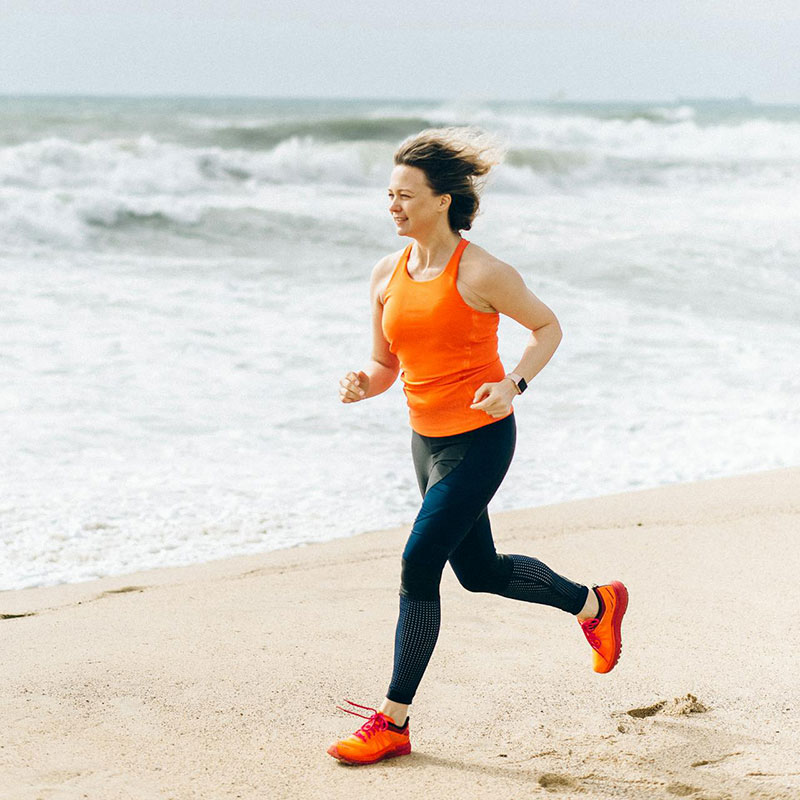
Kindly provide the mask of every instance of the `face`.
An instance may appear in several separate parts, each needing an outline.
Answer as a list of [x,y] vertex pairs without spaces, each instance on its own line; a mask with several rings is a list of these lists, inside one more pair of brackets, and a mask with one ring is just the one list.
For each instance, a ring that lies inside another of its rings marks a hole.
[[425,173],[419,168],[406,165],[398,165],[392,171],[388,190],[389,204],[389,211],[394,219],[398,235],[412,236],[416,233],[422,233],[435,227],[440,223],[443,213],[445,222],[450,199],[449,195],[436,195],[427,183]]

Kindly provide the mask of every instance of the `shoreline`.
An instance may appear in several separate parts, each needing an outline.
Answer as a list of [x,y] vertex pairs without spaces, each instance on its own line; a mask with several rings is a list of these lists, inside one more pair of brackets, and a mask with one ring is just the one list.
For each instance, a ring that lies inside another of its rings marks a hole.
[[230,557],[183,567],[165,567],[78,583],[0,592],[0,615],[26,615],[0,619],[0,668],[5,678],[0,704],[7,732],[0,753],[0,800],[95,798],[332,798],[360,796],[398,776],[409,798],[515,796],[553,791],[585,797],[796,798],[800,793],[800,692],[792,669],[800,641],[781,600],[796,587],[796,538],[800,516],[800,467],[626,493],[491,515],[499,551],[533,554],[566,576],[586,583],[622,579],[632,592],[620,663],[608,677],[592,673],[589,649],[572,619],[557,610],[463,591],[447,568],[442,584],[443,622],[439,643],[411,713],[413,753],[369,768],[344,768],[324,753],[328,745],[361,724],[334,708],[345,699],[376,706],[388,683],[404,527],[259,554]]
[[[227,574],[228,566],[235,573],[241,563],[248,564],[251,560],[260,561],[279,554],[326,546],[370,536],[408,532],[414,520],[410,519],[401,525],[363,531],[330,539],[297,543],[260,552],[228,555],[188,564],[156,566],[89,579],[21,588],[0,589],[0,621],[8,614],[26,613],[17,610],[32,602],[34,608],[50,594],[57,596],[63,592],[69,603],[93,597],[95,591],[118,592],[125,587],[143,582],[149,585],[164,585],[177,578],[185,571],[207,570],[209,577]],[[777,468],[638,489],[629,490],[556,502],[538,506],[494,512],[490,510],[493,524],[518,515],[542,515],[543,520],[552,518],[549,511],[557,515],[558,508],[575,507],[569,514],[570,519],[584,519],[585,524],[602,527],[594,516],[601,508],[605,514],[623,512],[629,496],[642,497],[641,508],[653,511],[658,504],[649,504],[644,496],[650,493],[668,492],[682,487],[700,485],[708,486],[713,491],[714,484],[794,471],[800,472],[799,466]],[[591,503],[586,518],[580,512],[580,507]],[[648,516],[651,521],[665,521],[668,517]]]

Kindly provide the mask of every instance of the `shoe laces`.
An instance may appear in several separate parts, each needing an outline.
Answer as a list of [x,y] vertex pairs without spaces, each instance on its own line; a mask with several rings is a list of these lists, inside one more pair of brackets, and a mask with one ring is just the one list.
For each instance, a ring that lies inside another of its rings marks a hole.
[[348,700],[344,700],[350,705],[365,710],[374,712],[370,717],[337,705],[338,709],[367,720],[353,735],[365,742],[370,737],[382,731],[387,730],[389,724],[387,717],[376,709],[358,704]]
[[600,648],[601,642],[595,630],[600,621],[599,618],[591,618],[580,623],[581,628],[589,644],[596,650]]

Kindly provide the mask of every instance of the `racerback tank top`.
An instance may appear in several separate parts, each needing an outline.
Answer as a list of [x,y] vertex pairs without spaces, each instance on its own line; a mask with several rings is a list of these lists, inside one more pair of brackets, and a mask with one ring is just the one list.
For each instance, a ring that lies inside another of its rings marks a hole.
[[448,436],[476,429],[498,421],[483,411],[470,409],[475,392],[483,382],[499,382],[506,374],[499,357],[497,333],[500,314],[479,312],[468,306],[457,290],[458,270],[462,254],[469,242],[462,238],[442,273],[429,281],[414,281],[408,272],[407,266],[413,243],[407,247],[395,267],[384,294],[382,328],[390,349],[399,359],[403,385],[409,409],[410,424],[413,430],[424,436]]

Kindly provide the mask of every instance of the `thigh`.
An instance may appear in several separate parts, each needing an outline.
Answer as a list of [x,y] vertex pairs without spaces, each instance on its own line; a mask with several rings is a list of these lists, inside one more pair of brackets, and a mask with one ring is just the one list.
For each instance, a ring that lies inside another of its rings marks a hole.
[[451,552],[449,560],[453,569],[457,576],[466,576],[484,568],[494,562],[497,556],[487,509],[485,507],[475,521],[470,529],[455,549]]
[[458,464],[442,478],[428,487],[403,555],[406,560],[426,563],[442,567],[471,530],[503,480],[513,455],[515,440],[514,420],[512,416],[470,433],[469,444]]
[[428,437],[412,432],[412,454],[416,476],[420,492],[423,498],[431,487],[445,477],[460,464],[469,448],[471,443],[471,437],[469,433],[445,437]]
[[449,561],[454,573],[463,587],[470,591],[479,592],[490,592],[501,594],[508,584],[513,568],[513,563],[507,555],[499,555],[496,551],[492,535],[488,512],[484,509],[462,541],[451,554]]

